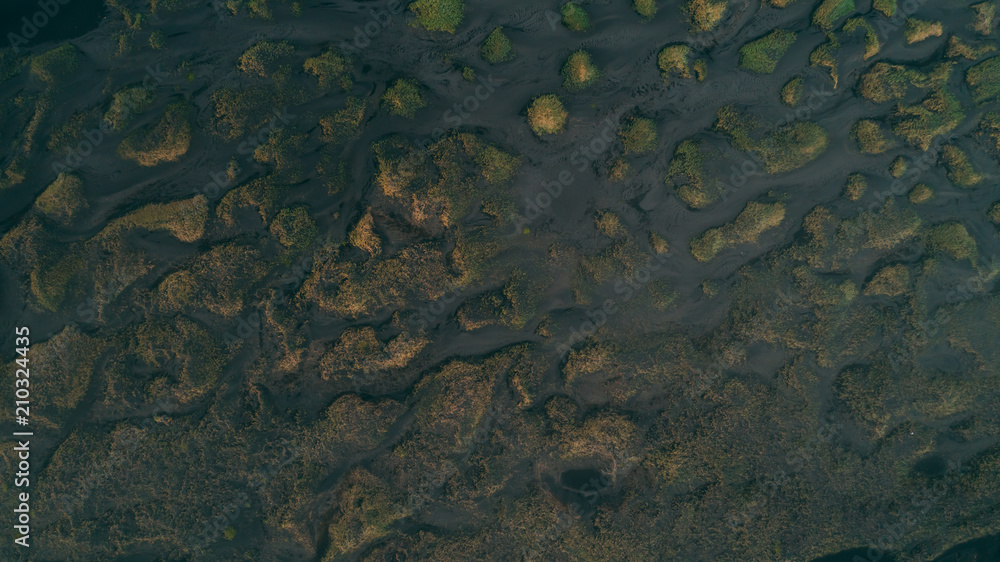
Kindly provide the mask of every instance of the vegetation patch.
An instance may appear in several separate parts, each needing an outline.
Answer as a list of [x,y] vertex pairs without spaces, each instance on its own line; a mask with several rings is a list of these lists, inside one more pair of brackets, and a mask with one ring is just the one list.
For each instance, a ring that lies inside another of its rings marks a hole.
[[581,90],[594,84],[600,77],[600,72],[593,63],[590,54],[583,50],[578,50],[570,55],[562,67],[563,86],[570,90]]
[[655,0],[633,0],[632,5],[635,11],[646,20],[650,20],[654,18],[657,12],[657,5]]
[[338,85],[343,91],[349,91],[353,83],[350,63],[346,56],[332,50],[328,50],[318,56],[306,59],[303,65],[304,71],[317,78],[319,88],[325,92]]
[[591,30],[591,25],[588,13],[578,4],[574,2],[568,2],[562,5],[561,10],[562,22],[566,27],[572,31],[585,32]]
[[554,93],[535,97],[527,109],[528,121],[533,132],[537,135],[555,134],[560,132],[564,129],[568,116],[560,99]]
[[867,295],[879,295],[893,297],[904,294],[908,289],[910,282],[910,270],[904,265],[899,264],[885,267],[879,270],[866,285],[863,292]]
[[830,30],[834,28],[837,21],[841,18],[851,14],[855,11],[855,5],[854,0],[823,0],[814,12],[812,18],[813,24],[818,26],[825,30]]
[[908,195],[909,201],[914,204],[922,204],[931,200],[934,194],[932,189],[928,184],[920,183],[913,188]]
[[728,4],[727,0],[691,0],[684,6],[683,10],[689,19],[689,28],[692,33],[698,33],[712,31],[718,26],[725,14]]
[[978,104],[997,100],[1000,93],[1000,57],[993,57],[982,62],[970,68],[966,75],[966,81],[971,89],[974,101]]
[[801,77],[794,77],[782,87],[780,94],[783,103],[791,107],[795,107],[801,100],[803,94],[804,82]]
[[152,88],[142,86],[123,88],[114,94],[111,105],[104,115],[104,120],[108,121],[115,131],[123,131],[135,118],[152,104],[154,97]]
[[771,174],[787,172],[801,167],[820,156],[826,149],[828,141],[828,136],[825,130],[818,124],[811,122],[800,122],[782,128],[766,137],[759,145],[758,153],[763,160],[765,170]]
[[950,181],[957,186],[965,188],[974,186],[982,182],[985,177],[981,174],[977,173],[974,169],[967,154],[961,149],[953,145],[949,145],[944,147],[942,154],[942,158],[947,170],[947,176]]
[[930,251],[935,253],[948,255],[957,261],[968,260],[972,263],[976,261],[978,254],[977,245],[974,239],[968,232],[965,226],[957,222],[948,222],[931,228],[927,236],[927,244]]
[[891,17],[895,15],[897,8],[897,0],[874,0],[873,4],[873,8],[887,17]]
[[780,60],[795,41],[797,36],[794,32],[782,29],[777,29],[765,36],[746,44],[741,48],[739,64],[744,68],[760,73],[768,74],[773,72]]
[[465,7],[463,0],[417,0],[409,5],[409,10],[417,14],[413,25],[418,25],[429,31],[445,31],[453,34],[463,20]]
[[709,261],[723,251],[744,243],[755,243],[761,234],[768,230],[779,226],[785,215],[785,206],[781,203],[764,204],[752,200],[731,223],[716,228],[710,229],[691,241],[691,253],[699,261]]
[[655,122],[652,119],[640,117],[633,117],[628,120],[626,126],[618,132],[623,143],[626,154],[634,153],[639,154],[643,154],[651,152],[655,149],[657,141],[657,134]]
[[56,86],[68,79],[78,68],[80,55],[73,45],[66,43],[62,45],[31,58],[30,71],[32,77],[41,81],[51,87]]
[[887,138],[882,126],[879,122],[869,119],[861,119],[851,128],[851,135],[858,145],[860,151],[867,154],[880,154],[892,147],[891,141]]
[[192,131],[190,105],[185,101],[178,101],[169,105],[159,120],[148,126],[129,134],[118,147],[118,153],[123,158],[137,162],[140,166],[153,166],[163,163],[176,161],[188,151],[190,145]]
[[859,173],[851,173],[848,177],[844,190],[845,197],[852,201],[859,201],[867,189],[867,182],[864,176]]
[[514,59],[514,51],[513,46],[510,40],[503,31],[502,27],[497,27],[490,33],[480,46],[480,54],[483,59],[492,64],[499,64]]
[[895,111],[892,127],[893,133],[922,150],[927,150],[931,145],[935,137],[949,133],[959,125],[965,116],[960,103],[952,94],[943,89],[937,89],[920,103],[908,106],[898,106]]
[[975,12],[975,19],[973,25],[973,29],[978,33],[985,36],[991,34],[996,26],[997,18],[997,6],[995,1],[989,0],[975,4],[969,7]]
[[413,79],[400,78],[396,80],[384,93],[381,99],[382,106],[388,109],[391,114],[413,119],[418,110],[427,106],[419,84]]
[[865,34],[865,50],[864,59],[867,60],[878,54],[881,48],[881,43],[875,29],[867,20],[862,17],[855,17],[848,20],[844,25],[843,30],[847,33],[852,34],[859,30],[864,30]]
[[36,199],[35,206],[47,217],[57,223],[65,225],[70,223],[82,213],[86,211],[89,207],[82,190],[82,180],[74,174],[64,172],[59,174],[54,182],[48,186],[44,192]]
[[904,35],[908,44],[911,44],[925,40],[931,37],[938,37],[942,35],[943,31],[943,27],[940,22],[919,20],[915,18],[907,18]]
[[670,45],[663,48],[658,55],[657,61],[662,77],[666,80],[675,75],[684,78],[689,78],[692,76],[690,59],[691,49],[688,45]]

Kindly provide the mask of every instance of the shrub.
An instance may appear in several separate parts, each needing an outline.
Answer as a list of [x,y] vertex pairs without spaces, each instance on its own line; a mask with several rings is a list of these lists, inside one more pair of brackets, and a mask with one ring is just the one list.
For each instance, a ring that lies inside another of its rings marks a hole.
[[79,53],[73,45],[67,43],[31,58],[30,67],[31,76],[45,83],[49,86],[54,86],[70,77],[77,69],[79,65]]
[[814,13],[812,18],[813,24],[818,26],[825,30],[833,29],[834,25],[837,20],[850,14],[855,11],[855,7],[854,0],[824,0],[817,8]]
[[843,28],[846,33],[854,34],[859,28],[865,30],[865,52],[864,59],[867,60],[876,55],[881,50],[881,44],[875,29],[868,21],[861,17],[855,17],[848,20],[845,24]]
[[873,4],[873,8],[887,17],[891,17],[895,15],[897,8],[897,0],[874,0]]
[[562,22],[566,27],[572,31],[578,31],[585,32],[590,30],[591,26],[588,14],[581,6],[573,2],[568,2],[561,7]]
[[625,128],[620,131],[619,135],[622,140],[626,154],[635,153],[642,154],[650,152],[656,147],[657,139],[657,133],[655,123],[652,119],[638,117],[640,118],[630,118]]
[[555,134],[561,132],[565,125],[568,115],[560,99],[555,94],[547,94],[535,98],[531,103],[527,111],[529,124],[534,133],[540,136],[544,134]]
[[511,41],[504,33],[502,27],[497,27],[490,33],[480,46],[480,54],[483,59],[492,64],[497,64],[514,59],[514,53]]
[[975,241],[968,232],[964,225],[956,222],[950,222],[934,226],[928,234],[927,239],[928,249],[934,253],[946,254],[958,261],[967,259],[974,264],[978,255],[977,246]]
[[35,206],[50,219],[60,224],[68,224],[89,206],[82,192],[82,182],[78,176],[64,172],[59,174],[54,182],[48,186],[44,192],[36,199]]
[[970,6],[974,11],[976,15],[973,25],[973,29],[978,33],[982,35],[990,35],[996,24],[997,7],[995,1],[986,1]]
[[943,89],[938,89],[932,93],[919,104],[908,106],[898,106],[895,112],[895,121],[892,128],[894,133],[922,150],[927,150],[935,137],[948,133],[960,124],[965,115],[959,101],[950,93]]
[[562,74],[564,78],[563,86],[570,90],[578,90],[583,89],[595,83],[600,78],[600,72],[593,63],[590,54],[583,50],[580,50],[573,53],[569,56],[562,69]]
[[877,272],[864,288],[864,294],[869,295],[880,295],[892,297],[904,294],[908,287],[910,280],[910,271],[905,265],[897,264],[898,265],[888,266],[883,268]]
[[406,117],[412,119],[417,111],[427,105],[420,89],[420,85],[414,80],[410,79],[397,79],[385,92],[381,99],[382,106],[388,108],[391,114]]
[[921,204],[930,201],[933,197],[933,189],[926,184],[920,183],[913,188],[908,195],[909,201],[914,204]]
[[666,80],[672,75],[677,75],[683,78],[688,78],[692,77],[689,59],[691,52],[691,48],[686,45],[670,45],[663,48],[658,55],[658,66],[661,72],[661,76]]
[[465,8],[463,0],[417,0],[409,5],[409,9],[417,15],[414,23],[430,31],[443,31],[454,33],[457,27],[463,21]]
[[331,50],[327,51],[316,57],[307,58],[302,67],[306,72],[317,77],[319,88],[323,90],[329,90],[336,84],[346,91],[350,89],[353,83],[351,76],[351,68],[349,60],[344,56]]
[[657,11],[656,0],[633,0],[632,6],[635,11],[646,20],[654,18]]
[[609,179],[614,182],[619,182],[624,180],[630,171],[630,164],[622,158],[616,158],[609,167],[608,174]]
[[972,91],[974,101],[979,104],[991,101],[997,101],[1000,90],[1000,57],[993,57],[982,62],[970,68],[966,75],[966,80]]
[[795,77],[783,86],[780,94],[783,102],[787,105],[793,107],[799,103],[803,94],[803,79],[800,77]]
[[732,248],[739,244],[756,242],[760,235],[767,230],[777,227],[783,220],[785,215],[785,206],[781,203],[766,204],[751,201],[733,221],[720,227],[710,229],[691,241],[691,253],[699,261],[709,261],[725,249]]
[[707,31],[711,31],[715,29],[725,14],[728,4],[727,0],[691,0],[684,6],[683,10],[689,19],[689,26],[692,33],[699,33]]
[[819,125],[812,122],[801,122],[781,129],[767,136],[760,145],[758,151],[764,162],[764,168],[769,173],[782,173],[799,168],[816,158],[825,151],[828,141],[827,132]]
[[942,35],[943,31],[943,25],[939,22],[924,21],[913,18],[907,18],[906,23],[906,28],[904,33],[907,43],[911,44],[925,40],[931,37],[938,37]]
[[897,179],[903,176],[907,169],[907,165],[906,160],[903,156],[898,156],[890,165],[889,171],[891,176]]
[[857,143],[860,151],[867,154],[880,154],[891,148],[891,142],[886,136],[880,124],[874,120],[866,119],[861,119],[851,128],[851,136]]
[[772,73],[780,60],[795,41],[797,36],[794,32],[782,29],[778,29],[765,36],[746,44],[741,48],[739,62],[740,66],[756,72],[765,74]]
[[863,196],[867,188],[867,183],[865,177],[859,173],[851,173],[848,177],[844,190],[845,196],[852,201],[857,201]]
[[122,131],[131,123],[138,114],[144,111],[154,100],[153,89],[143,86],[138,86],[123,89],[115,93],[110,107],[104,116],[104,120],[108,121],[115,131]]
[[160,120],[142,129],[130,133],[119,145],[118,152],[121,157],[136,162],[142,166],[153,166],[161,163],[176,161],[188,151],[192,136],[191,126],[190,107],[186,101],[178,101],[169,105]]
[[264,40],[253,45],[242,54],[238,62],[240,70],[249,75],[264,78],[270,78],[280,69],[279,61],[293,54],[294,50],[291,44],[285,41],[279,42]]
[[967,154],[959,148],[953,145],[949,145],[944,148],[942,155],[942,159],[946,167],[948,179],[957,186],[962,187],[970,187],[980,183],[984,178],[982,174],[976,173],[972,166]]
[[617,214],[610,211],[598,211],[595,218],[595,225],[598,231],[610,238],[623,238],[627,233]]

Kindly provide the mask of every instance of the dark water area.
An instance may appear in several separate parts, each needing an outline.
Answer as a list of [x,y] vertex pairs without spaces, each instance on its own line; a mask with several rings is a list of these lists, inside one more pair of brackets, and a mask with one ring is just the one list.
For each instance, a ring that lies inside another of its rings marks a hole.
[[97,28],[107,11],[103,0],[14,0],[9,0],[0,4],[0,29],[3,39],[3,48],[14,47],[18,49],[35,48],[44,43],[72,39]]

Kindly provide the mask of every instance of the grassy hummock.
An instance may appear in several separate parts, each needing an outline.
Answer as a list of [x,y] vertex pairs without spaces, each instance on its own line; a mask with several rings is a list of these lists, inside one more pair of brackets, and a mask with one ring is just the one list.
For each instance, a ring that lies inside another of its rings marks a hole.
[[443,31],[454,33],[458,25],[460,25],[464,17],[465,4],[462,0],[418,0],[409,5],[409,10],[417,14],[413,25],[418,25],[430,31]]
[[777,227],[783,220],[785,216],[785,207],[783,203],[764,204],[752,200],[733,221],[722,226],[710,229],[691,240],[691,253],[699,261],[709,261],[723,251],[744,243],[755,243],[761,234],[767,230]]
[[861,119],[851,128],[851,135],[858,145],[860,151],[867,154],[880,154],[891,148],[892,144],[885,134],[881,125],[876,121],[869,119]]
[[514,59],[514,52],[512,44],[510,40],[504,33],[502,27],[496,27],[487,37],[480,46],[480,54],[483,59],[492,64],[497,64]]
[[396,80],[385,92],[381,99],[382,106],[388,108],[391,114],[409,118],[413,118],[417,110],[418,110],[428,105],[421,92],[419,84],[415,80],[402,78]]
[[746,44],[741,48],[739,63],[741,67],[763,74],[768,74],[774,71],[779,61],[795,41],[797,36],[793,31],[778,29],[765,36]]
[[535,135],[555,134],[561,132],[564,128],[568,115],[560,99],[555,94],[548,94],[534,98],[527,110],[529,124]]
[[815,11],[812,18],[813,24],[818,26],[825,30],[829,30],[833,29],[837,20],[850,14],[855,11],[855,5],[854,0],[824,0]]
[[600,72],[593,63],[590,54],[583,50],[578,50],[570,55],[567,59],[562,68],[562,74],[564,79],[563,86],[570,90],[580,90],[592,85],[600,78]]
[[658,55],[657,61],[658,67],[664,80],[668,80],[673,74],[684,78],[688,78],[692,77],[690,58],[691,52],[691,48],[686,45],[679,44],[677,45],[669,45],[663,48]]
[[588,13],[579,5],[574,2],[568,2],[561,7],[562,22],[569,30],[574,31],[585,32],[591,30],[591,25]]
[[655,149],[657,141],[657,133],[655,123],[652,119],[639,117],[629,119],[628,124],[618,133],[622,140],[626,154],[634,153],[639,154],[643,154],[651,152]]

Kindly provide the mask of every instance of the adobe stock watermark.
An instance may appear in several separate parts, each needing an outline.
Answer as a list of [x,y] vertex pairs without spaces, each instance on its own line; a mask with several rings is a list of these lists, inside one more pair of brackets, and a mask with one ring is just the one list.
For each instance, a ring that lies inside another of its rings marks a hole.
[[[532,197],[525,196],[525,212],[517,217],[514,234],[522,233],[526,227],[544,214],[563,193],[565,188],[572,184],[576,178],[569,168],[559,171],[554,181],[542,181],[540,190]],[[577,171],[582,172],[611,147],[615,138],[613,132],[616,125],[610,117],[602,121],[606,126],[589,141],[580,145],[570,154],[570,163],[576,167]]]
[[40,0],[37,4],[39,10],[32,14],[30,18],[26,17],[21,18],[22,27],[19,34],[12,32],[8,33],[7,38],[10,45],[16,54],[20,54],[20,46],[28,44],[29,40],[37,36],[40,30],[48,25],[48,23],[58,15],[60,11],[60,7],[69,4],[71,0]]
[[652,280],[652,273],[661,269],[675,254],[668,252],[661,254],[656,254],[650,257],[645,265],[638,267],[632,275],[617,279],[614,284],[614,291],[617,297],[605,299],[600,307],[586,311],[587,320],[581,323],[558,348],[560,358],[564,358],[571,351],[573,346],[584,341],[608,322],[609,318],[620,311],[619,306],[631,300],[635,294]]
[[355,55],[370,46],[372,41],[381,35],[391,25],[393,18],[401,13],[405,7],[400,0],[388,0],[385,5],[385,9],[373,8],[369,10],[371,18],[363,27],[357,26],[353,28],[355,34],[351,42],[343,41],[340,44],[341,51],[348,54]]

